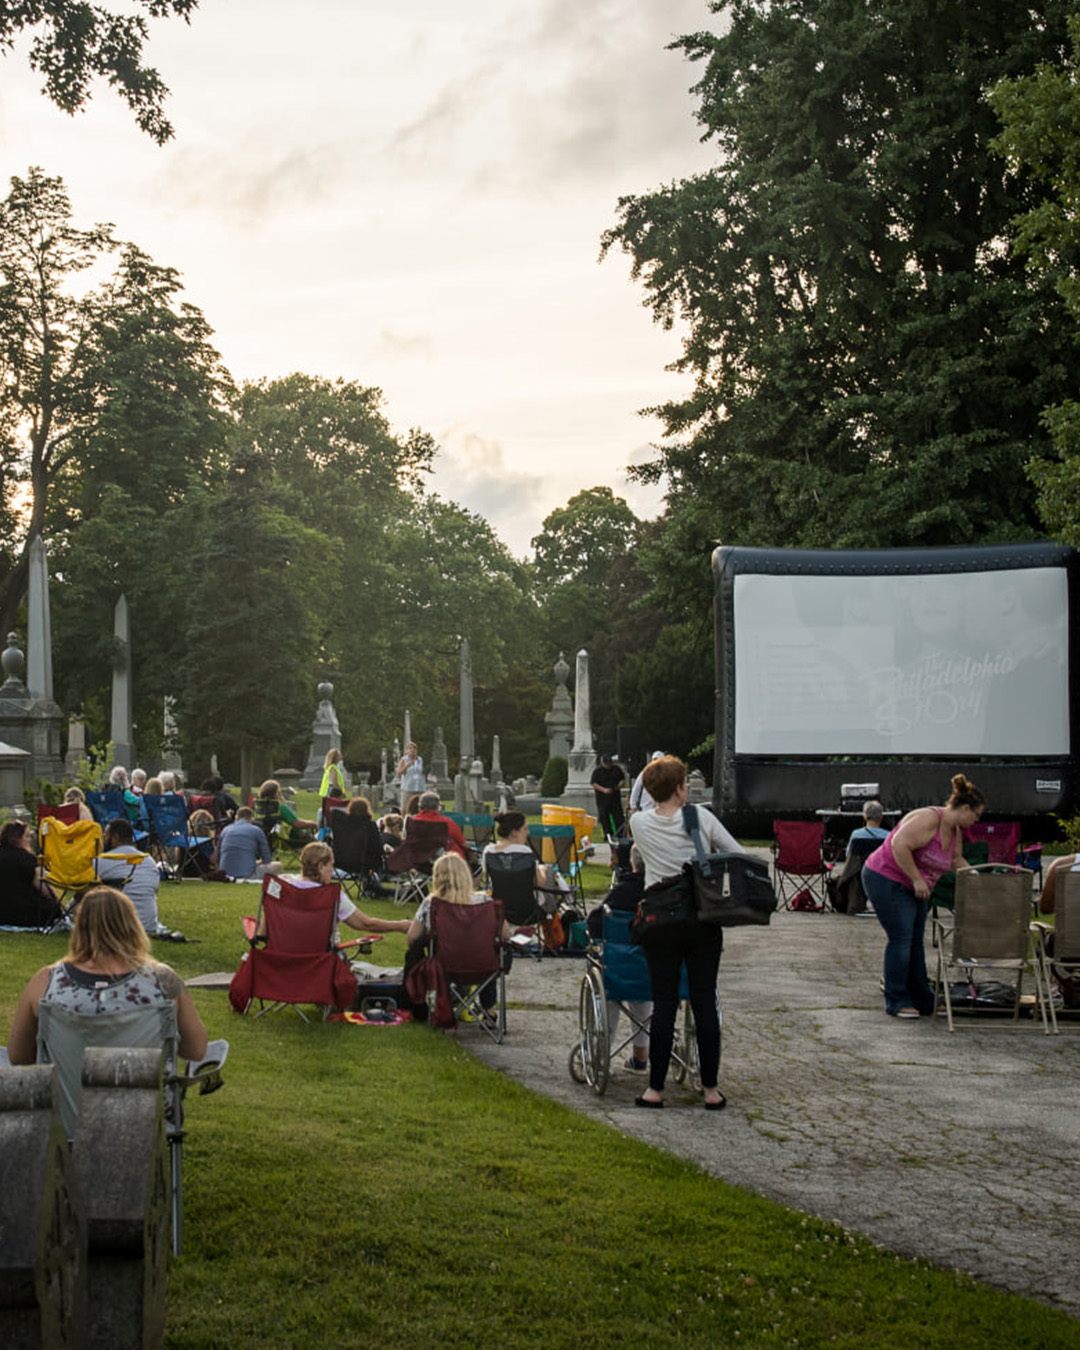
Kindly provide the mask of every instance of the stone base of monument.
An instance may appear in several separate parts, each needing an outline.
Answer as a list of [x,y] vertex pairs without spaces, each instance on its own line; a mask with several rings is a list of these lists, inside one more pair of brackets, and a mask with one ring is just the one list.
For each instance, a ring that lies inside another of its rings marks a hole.
[[84,1217],[76,1190],[71,1156],[56,1106],[54,1070],[46,1065],[0,1069],[0,1188],[4,1220],[0,1228],[0,1344],[7,1350],[35,1350],[39,1347],[78,1350],[89,1344],[87,1322],[87,1237]]

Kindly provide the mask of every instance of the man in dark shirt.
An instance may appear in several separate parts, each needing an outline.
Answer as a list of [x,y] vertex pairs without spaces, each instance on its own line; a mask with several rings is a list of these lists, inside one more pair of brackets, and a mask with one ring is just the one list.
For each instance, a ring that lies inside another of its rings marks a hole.
[[590,780],[594,790],[598,819],[606,838],[610,839],[618,836],[622,830],[625,820],[622,801],[622,788],[625,778],[622,768],[614,762],[610,755],[602,754]]

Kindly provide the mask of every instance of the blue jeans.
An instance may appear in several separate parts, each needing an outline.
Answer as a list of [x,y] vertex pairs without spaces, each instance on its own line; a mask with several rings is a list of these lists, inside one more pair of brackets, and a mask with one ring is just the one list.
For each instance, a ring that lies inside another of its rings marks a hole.
[[924,936],[928,903],[916,898],[912,890],[864,866],[862,875],[863,885],[887,937],[884,961],[885,1009],[893,1016],[902,1008],[912,1007],[923,1015],[933,1011],[933,992],[928,979],[925,959]]

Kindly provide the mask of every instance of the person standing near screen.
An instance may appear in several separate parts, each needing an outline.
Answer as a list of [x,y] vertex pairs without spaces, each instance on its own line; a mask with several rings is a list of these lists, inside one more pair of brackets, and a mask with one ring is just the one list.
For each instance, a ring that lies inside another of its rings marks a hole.
[[951,778],[952,792],[944,807],[922,807],[906,814],[878,848],[867,859],[863,869],[863,887],[887,936],[884,958],[885,1013],[908,1021],[933,1013],[934,997],[926,969],[924,935],[929,894],[940,877],[946,872],[968,867],[962,855],[962,831],[980,819],[985,805],[983,794],[961,773]]

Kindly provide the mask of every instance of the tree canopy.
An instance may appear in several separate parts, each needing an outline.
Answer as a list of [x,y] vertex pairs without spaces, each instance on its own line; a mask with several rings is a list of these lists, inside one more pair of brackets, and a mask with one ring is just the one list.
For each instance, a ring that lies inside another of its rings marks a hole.
[[[1069,18],[1071,53],[1058,65],[1044,63],[1036,72],[999,84],[990,98],[1005,127],[995,144],[1017,175],[1026,175],[1049,190],[1049,195],[1018,219],[1014,250],[1028,258],[1033,269],[1054,283],[1073,321],[1073,341],[1080,332],[1080,218],[1077,211],[1080,195],[1080,15]],[[1074,378],[1069,396],[1046,410],[1044,420],[1059,458],[1039,457],[1030,466],[1031,475],[1039,490],[1039,513],[1049,529],[1064,542],[1080,546],[1080,407]]]
[[689,397],[660,407],[669,437],[642,476],[669,483],[669,522],[681,540],[676,558],[706,557],[715,542],[819,547],[959,543],[1026,537],[1038,526],[1024,464],[1047,440],[1040,410],[1061,395],[1070,354],[1059,320],[1062,302],[1049,281],[1029,279],[1008,248],[1014,215],[1037,204],[1040,185],[1009,175],[990,147],[997,128],[984,88],[1061,55],[1068,4],[1053,0],[1026,7],[999,0],[973,6],[905,0],[853,6],[846,0],[727,0],[710,6],[727,27],[682,37],[675,45],[701,66],[698,120],[718,151],[711,171],[643,196],[624,198],[603,246],[625,248],[660,323],[686,322],[688,332],[678,366],[695,381]]
[[143,63],[143,50],[148,37],[147,19],[176,15],[187,21],[199,0],[134,0],[141,13],[124,14],[80,0],[10,0],[0,7],[0,51],[12,49],[16,38],[26,30],[34,34],[29,51],[30,66],[45,77],[43,92],[62,110],[72,115],[89,101],[94,80],[103,77],[129,106],[139,127],[160,144],[171,138],[174,130],[162,110],[168,91],[157,71]]

